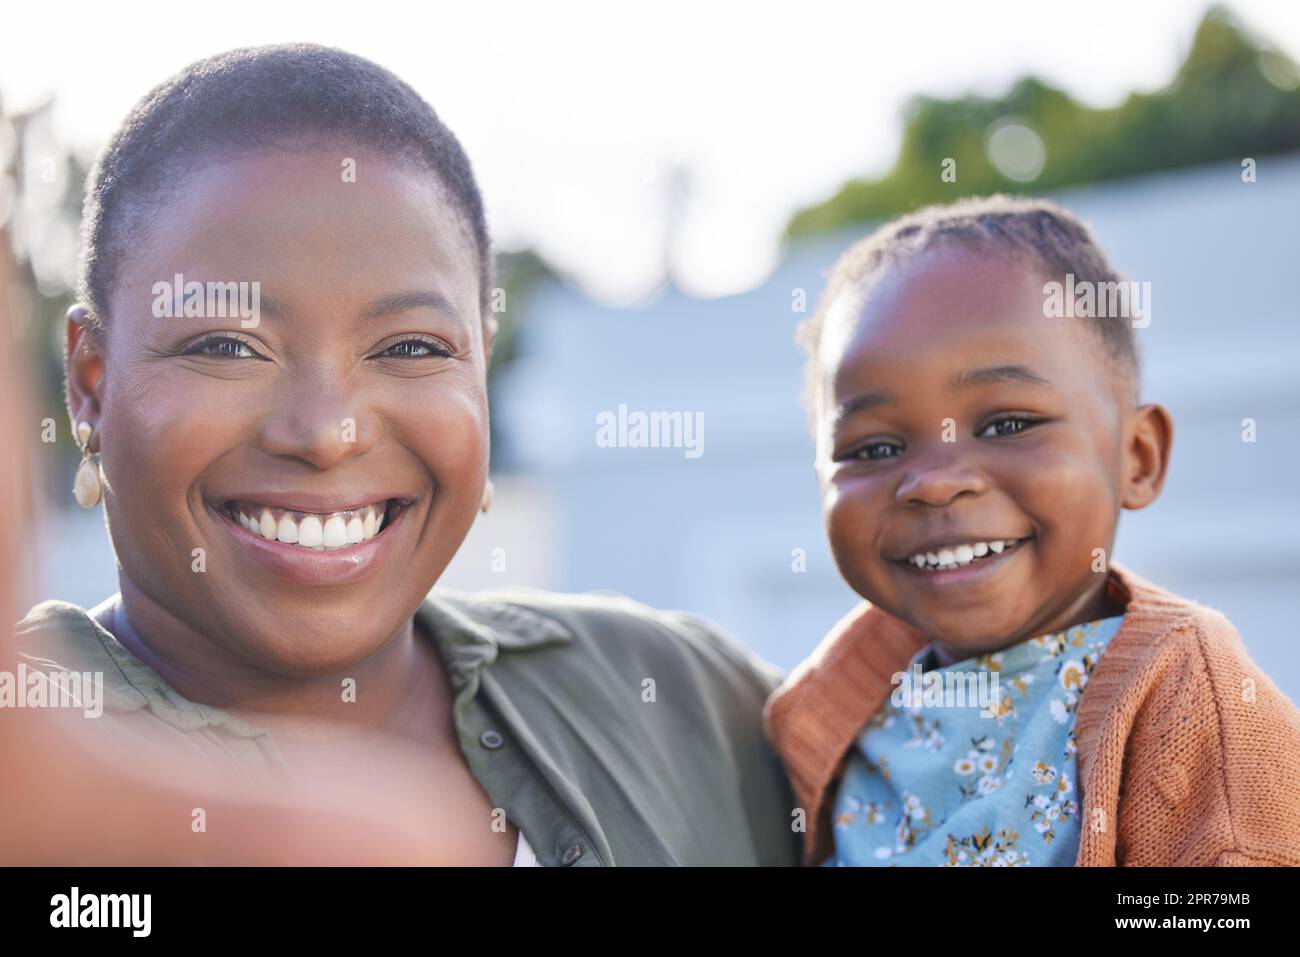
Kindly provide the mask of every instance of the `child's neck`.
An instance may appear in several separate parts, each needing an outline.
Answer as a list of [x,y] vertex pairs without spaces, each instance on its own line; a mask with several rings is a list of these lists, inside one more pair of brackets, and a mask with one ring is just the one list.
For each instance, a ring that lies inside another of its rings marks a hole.
[[1125,609],[1112,599],[1106,586],[1107,576],[1102,576],[1100,582],[1090,588],[1075,602],[1034,634],[1008,640],[992,648],[976,651],[949,648],[936,639],[931,642],[934,654],[940,668],[983,654],[994,653],[1028,638],[1046,634],[1053,634],[1074,626],[1101,619],[1125,614]]

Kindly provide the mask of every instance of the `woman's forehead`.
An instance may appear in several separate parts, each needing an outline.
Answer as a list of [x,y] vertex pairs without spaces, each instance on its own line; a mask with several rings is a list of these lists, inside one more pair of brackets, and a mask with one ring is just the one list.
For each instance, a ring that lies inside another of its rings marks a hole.
[[[197,170],[166,197],[140,240],[129,247],[113,295],[130,303],[150,294],[156,282],[187,274],[200,281],[261,281],[270,296],[288,300],[299,289],[331,290],[373,297],[403,291],[413,274],[434,276],[459,306],[474,314],[478,280],[477,257],[455,211],[433,175],[406,163],[334,146],[306,150],[261,152],[232,158]],[[356,162],[356,181],[340,177],[347,159]]]

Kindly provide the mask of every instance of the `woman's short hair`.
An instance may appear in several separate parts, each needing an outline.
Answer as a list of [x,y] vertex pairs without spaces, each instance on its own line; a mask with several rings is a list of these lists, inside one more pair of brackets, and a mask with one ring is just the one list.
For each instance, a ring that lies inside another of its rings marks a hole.
[[487,309],[493,280],[493,259],[483,203],[470,162],[457,139],[423,98],[393,73],[362,57],[341,50],[312,44],[288,44],[232,50],[194,63],[156,87],[138,102],[97,158],[86,185],[76,296],[90,307],[91,328],[102,329],[111,288],[133,236],[147,228],[157,206],[188,174],[206,162],[263,149],[348,138],[386,155],[412,162],[436,174],[479,257],[480,310]]

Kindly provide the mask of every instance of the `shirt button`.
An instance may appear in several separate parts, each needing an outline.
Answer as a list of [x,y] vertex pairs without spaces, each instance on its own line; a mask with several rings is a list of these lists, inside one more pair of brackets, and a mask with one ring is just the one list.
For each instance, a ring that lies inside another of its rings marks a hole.
[[561,865],[566,866],[571,865],[579,859],[582,854],[582,850],[580,846],[575,844],[568,847],[565,851],[561,859]]
[[480,742],[483,747],[490,750],[495,750],[500,748],[504,745],[504,740],[501,734],[494,730],[487,730],[482,733],[480,737]]

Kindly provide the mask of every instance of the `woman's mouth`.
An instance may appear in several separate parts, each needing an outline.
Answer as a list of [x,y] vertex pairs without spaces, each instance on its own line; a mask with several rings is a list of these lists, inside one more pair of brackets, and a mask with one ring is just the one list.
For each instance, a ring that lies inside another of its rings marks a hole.
[[229,517],[246,530],[267,540],[319,551],[343,549],[374,538],[389,525],[404,506],[397,499],[387,499],[360,508],[329,512],[308,512],[284,509],[249,501],[227,501],[224,508]]
[[396,551],[408,531],[419,528],[403,520],[414,499],[387,498],[365,505],[330,511],[308,511],[282,506],[289,504],[329,505],[333,503],[281,501],[279,505],[240,497],[209,506],[245,556],[281,578],[303,585],[344,585],[372,575]]

